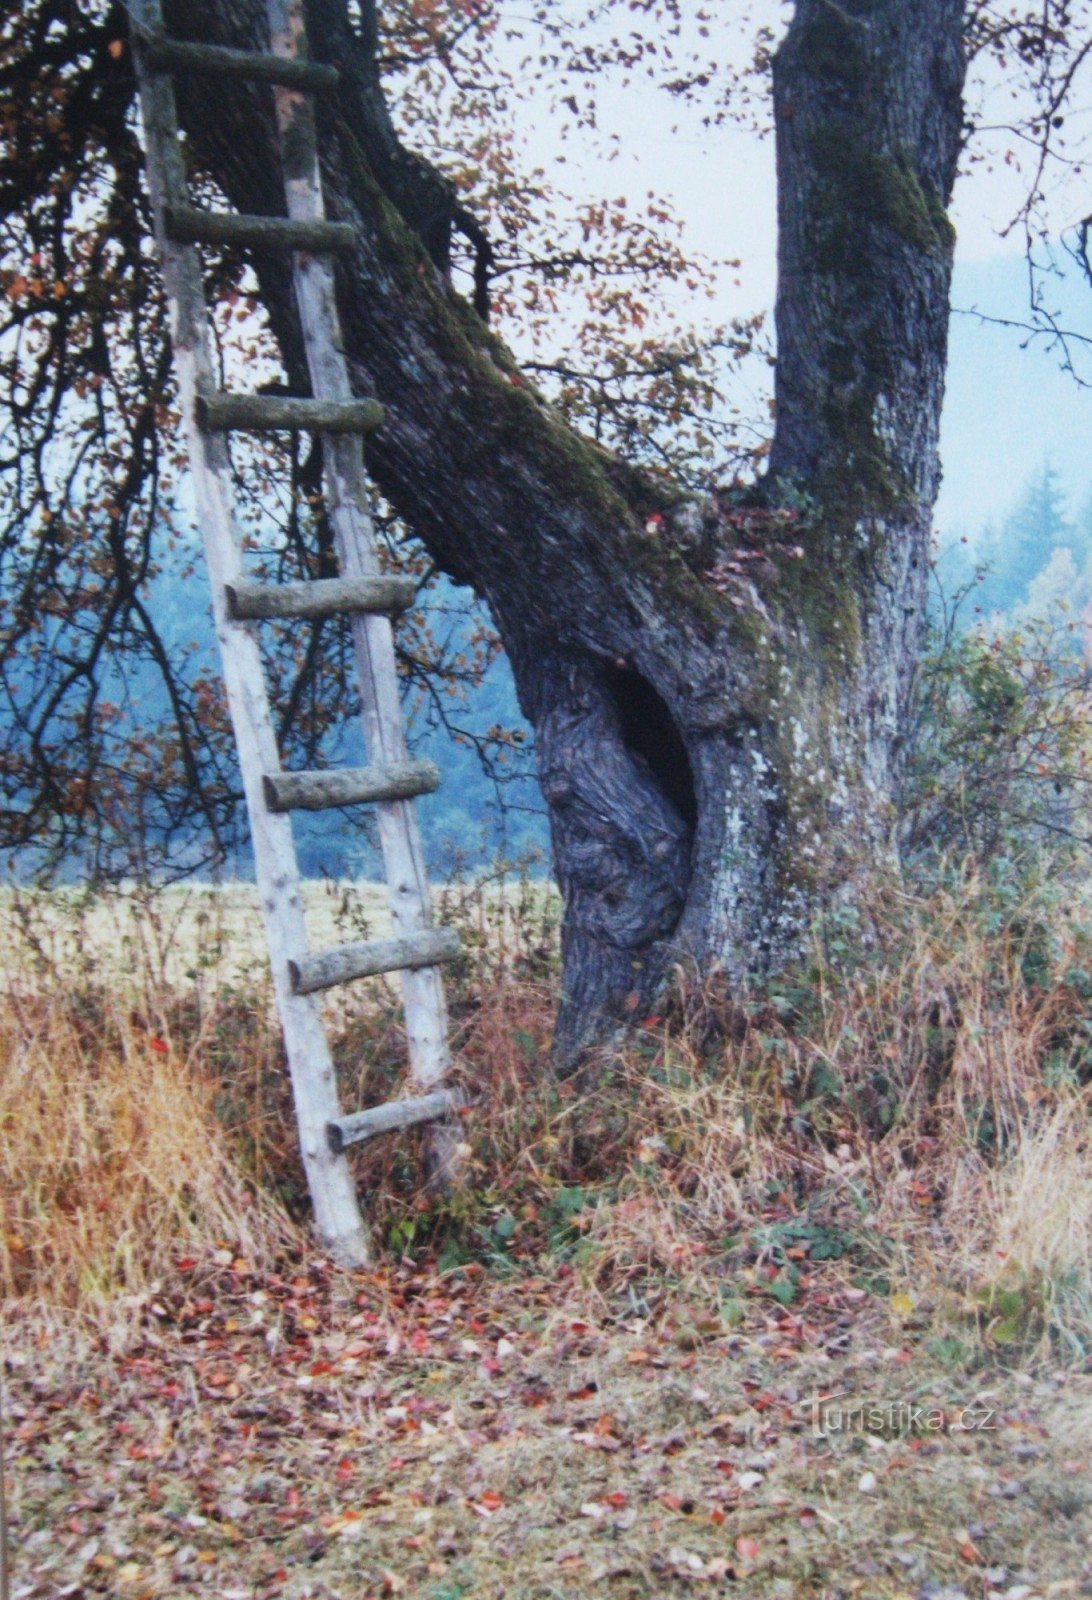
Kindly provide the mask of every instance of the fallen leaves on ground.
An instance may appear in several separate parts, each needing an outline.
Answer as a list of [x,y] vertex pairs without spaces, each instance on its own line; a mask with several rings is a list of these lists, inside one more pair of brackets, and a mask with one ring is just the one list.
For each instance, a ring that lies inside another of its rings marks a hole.
[[[892,1344],[892,1320],[857,1290],[816,1289],[797,1316],[766,1303],[732,1327],[705,1308],[679,1306],[654,1318],[602,1306],[576,1314],[545,1275],[492,1279],[473,1267],[445,1275],[404,1266],[346,1279],[319,1264],[261,1278],[229,1251],[211,1263],[187,1257],[148,1307],[140,1336],[120,1355],[25,1322],[8,1327],[8,1460],[17,1598],[113,1595],[145,1600],[203,1592],[233,1600],[384,1597],[669,1596],[736,1589],[750,1596],[865,1596],[870,1600],[996,1595],[1012,1600],[1092,1592],[1087,1504],[1089,1383],[1074,1377],[946,1374],[926,1352]],[[896,1437],[814,1436],[813,1398],[844,1393],[863,1399],[990,1407],[997,1427]]]

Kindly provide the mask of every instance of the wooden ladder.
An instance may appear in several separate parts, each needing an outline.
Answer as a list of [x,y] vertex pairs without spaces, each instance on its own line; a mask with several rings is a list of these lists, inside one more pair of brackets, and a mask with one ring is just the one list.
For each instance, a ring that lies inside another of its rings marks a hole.
[[[409,759],[401,709],[390,619],[414,600],[413,580],[381,575],[364,474],[362,436],[382,424],[382,408],[352,394],[339,326],[332,256],[353,246],[353,227],[326,220],[311,95],[337,87],[337,70],[308,60],[301,0],[267,0],[271,51],[256,54],[170,39],[165,33],[160,0],[129,0],[156,239],[169,306],[173,353],[200,525],[211,579],[214,617],[250,824],[256,875],[317,1235],[334,1257],[347,1266],[368,1264],[372,1252],[345,1154],[346,1146],[385,1131],[432,1120],[431,1155],[436,1176],[453,1177],[459,1146],[457,1092],[444,1085],[450,1066],[445,999],[438,965],[458,953],[457,936],[434,926],[413,797],[436,788],[440,774],[430,762]],[[235,520],[227,434],[236,430],[313,430],[322,436],[326,500],[341,576],[279,586],[246,581]],[[351,770],[285,772],[281,768],[256,633],[261,618],[309,618],[336,614],[350,617],[369,766]],[[198,249],[200,243],[249,245],[293,251],[293,280],[311,380],[311,399],[218,393]],[[272,85],[284,163],[287,216],[273,217],[213,213],[189,203],[172,74],[190,73]],[[376,804],[393,937],[352,943],[324,952],[309,951],[289,811],[372,802]],[[360,976],[400,971],[413,1096],[352,1115],[340,1114],[332,1059],[317,996],[329,987]]]

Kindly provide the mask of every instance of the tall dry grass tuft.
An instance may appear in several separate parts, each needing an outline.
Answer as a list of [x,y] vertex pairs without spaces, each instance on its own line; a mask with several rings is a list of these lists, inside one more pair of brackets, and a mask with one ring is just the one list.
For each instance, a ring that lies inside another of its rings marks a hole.
[[964,1183],[953,1192],[951,1212],[963,1222],[964,1241],[957,1257],[970,1310],[991,1343],[1046,1346],[1083,1363],[1092,1355],[1092,1121],[1089,1095],[1070,1095],[1027,1116],[1004,1159],[995,1166],[962,1173]]
[[139,1023],[124,993],[72,996],[55,984],[19,995],[9,990],[0,1009],[0,1187],[4,1222],[0,1235],[0,1288],[9,1304],[35,1301],[94,1315],[139,1301],[182,1252],[225,1248],[263,1265],[294,1241],[292,1225],[271,1197],[247,1183],[214,1111],[218,1085],[202,1067],[199,1051],[184,1054],[160,1032]]

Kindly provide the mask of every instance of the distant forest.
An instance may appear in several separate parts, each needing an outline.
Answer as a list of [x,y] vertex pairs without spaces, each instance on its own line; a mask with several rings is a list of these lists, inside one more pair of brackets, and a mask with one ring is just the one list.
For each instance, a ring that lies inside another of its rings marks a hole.
[[1046,460],[1028,483],[1012,510],[1000,523],[982,528],[977,535],[941,540],[937,564],[940,592],[949,599],[968,589],[959,618],[964,627],[996,616],[1008,623],[1044,618],[1062,606],[1075,616],[1092,601],[1092,484],[1081,506],[1073,509],[1067,502],[1057,470]]
[[[536,873],[549,871],[549,840],[545,809],[535,778],[531,731],[521,715],[506,658],[498,653],[474,684],[407,690],[410,736],[415,752],[435,760],[442,772],[440,791],[419,801],[419,814],[430,870],[439,878],[504,862]],[[960,593],[959,627],[1009,625],[1068,606],[1074,617],[1092,601],[1092,484],[1082,506],[1069,505],[1058,473],[1047,460],[1033,476],[1005,519],[967,535],[942,538],[938,544],[936,595],[948,603]],[[165,565],[152,581],[152,601],[163,641],[189,674],[219,675],[203,567],[187,563],[182,568]],[[309,877],[371,877],[380,871],[370,816],[355,812],[296,816],[295,825],[301,869]],[[445,659],[479,657],[475,644],[490,624],[485,609],[471,594],[442,579],[430,586],[425,603],[427,633],[441,644]],[[151,662],[130,662],[128,682],[115,688],[128,716],[150,728],[169,719],[166,691]],[[325,755],[330,764],[360,764],[366,756],[354,719],[330,743]],[[249,865],[244,850],[224,865],[228,875],[248,875]],[[14,864],[17,870],[34,870],[25,853]],[[496,737],[499,729],[516,735],[511,743]],[[68,870],[79,876],[81,865],[73,860]]]

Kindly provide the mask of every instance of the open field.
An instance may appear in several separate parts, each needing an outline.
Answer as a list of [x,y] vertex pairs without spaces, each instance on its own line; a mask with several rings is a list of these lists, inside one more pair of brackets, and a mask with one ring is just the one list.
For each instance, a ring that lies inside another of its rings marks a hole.
[[[171,885],[151,891],[0,890],[0,965],[31,972],[35,953],[45,969],[65,969],[78,980],[101,980],[141,972],[160,984],[178,987],[208,974],[216,981],[265,982],[267,960],[257,890],[253,884],[235,881],[224,885],[201,883]],[[531,905],[540,917],[556,916],[557,894],[547,881],[502,881],[434,888],[436,910],[443,921],[455,916],[472,941],[502,950],[516,907]],[[391,931],[384,885],[365,881],[306,880],[302,887],[311,948],[322,949],[347,939],[382,938]]]
[[[743,1020],[706,993],[652,1019],[579,1081],[553,1083],[547,1069],[554,975],[552,907],[542,888],[472,891],[447,907],[471,954],[452,974],[452,1014],[462,1076],[480,1100],[467,1122],[472,1177],[451,1201],[423,1193],[416,1136],[376,1143],[356,1156],[358,1182],[385,1251],[375,1273],[338,1276],[310,1249],[280,1052],[246,892],[171,891],[148,902],[4,904],[5,982],[0,1017],[0,1174],[9,1493],[16,1596],[178,1596],[567,1600],[737,1593],[788,1600],[975,1600],[1092,1594],[1091,1202],[1082,947],[1068,906],[1044,930],[1018,905],[1004,924],[971,880],[907,912],[898,944],[850,979],[826,965],[787,1022],[766,1002]],[[403,1053],[398,1004],[382,984],[362,986],[334,1019],[343,1100],[360,1105],[398,1091]],[[315,911],[340,938],[379,911],[374,890],[337,902],[319,886]],[[880,1409],[816,1438],[815,1398]]]

